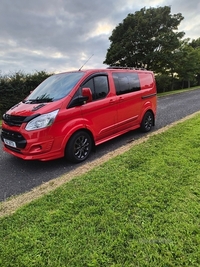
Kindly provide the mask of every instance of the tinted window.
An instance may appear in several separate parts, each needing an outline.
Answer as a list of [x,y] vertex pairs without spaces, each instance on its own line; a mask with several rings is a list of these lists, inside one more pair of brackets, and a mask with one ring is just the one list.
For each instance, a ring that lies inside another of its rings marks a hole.
[[90,88],[92,92],[92,96],[93,100],[96,100],[100,99],[105,98],[109,91],[108,81],[107,76],[101,75],[102,76],[97,76],[92,78],[85,83],[82,87],[88,87]]
[[124,72],[122,73],[113,73],[113,77],[115,85],[117,95],[124,94],[140,90],[140,85],[139,78],[137,73]]

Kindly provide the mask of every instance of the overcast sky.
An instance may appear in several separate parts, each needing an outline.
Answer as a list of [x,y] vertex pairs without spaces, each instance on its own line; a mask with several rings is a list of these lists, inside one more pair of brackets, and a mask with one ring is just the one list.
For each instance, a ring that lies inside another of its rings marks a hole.
[[0,0],[0,74],[8,74],[20,71],[27,73],[32,73],[43,70],[47,72],[60,72],[70,70],[78,69],[90,58],[84,68],[98,68],[107,67],[107,65],[103,65],[110,43],[108,38],[112,34],[112,30],[130,13],[134,13],[144,7],[148,7],[171,6],[171,14],[181,13],[184,18],[179,27],[179,31],[185,31],[185,38],[196,39],[200,37],[200,0],[143,0],[43,0]]

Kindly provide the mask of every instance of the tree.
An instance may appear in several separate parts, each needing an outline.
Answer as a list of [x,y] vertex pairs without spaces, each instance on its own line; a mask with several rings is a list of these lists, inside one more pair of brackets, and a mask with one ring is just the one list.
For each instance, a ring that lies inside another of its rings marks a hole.
[[196,79],[199,86],[200,84],[200,38],[196,39],[195,41],[195,39],[190,42],[192,43],[189,43],[190,46],[194,48],[197,54],[197,57],[195,59],[197,62],[196,75]]
[[191,81],[193,84],[197,83],[197,79],[198,75],[200,72],[200,47],[195,48],[188,43],[186,39],[185,41],[178,51],[177,54],[179,55],[176,62],[174,71],[176,72],[178,77],[182,82],[182,88],[185,87],[184,84],[186,81],[188,89],[191,85]]
[[193,39],[190,43],[188,44],[195,49],[200,48],[200,38],[196,39],[197,40]]
[[168,5],[163,7],[145,9],[145,7],[138,11],[134,14],[130,14],[113,30],[112,34],[109,38],[111,44],[107,52],[104,64],[128,67],[142,67],[165,73],[165,72],[170,66],[173,59],[173,51],[179,47],[181,38],[184,36],[184,32],[178,32],[178,27],[181,21],[184,19],[181,13],[171,15],[171,9]]

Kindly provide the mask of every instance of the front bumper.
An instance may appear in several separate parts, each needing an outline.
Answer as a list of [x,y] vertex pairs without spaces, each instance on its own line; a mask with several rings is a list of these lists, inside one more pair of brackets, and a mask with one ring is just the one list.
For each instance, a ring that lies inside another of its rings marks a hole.
[[44,134],[42,134],[42,131],[32,134],[32,138],[28,138],[24,137],[24,135],[16,131],[6,130],[8,129],[2,129],[1,135],[1,139],[4,145],[4,151],[8,152],[8,153],[25,160],[44,160],[42,161],[58,158],[63,156],[63,154],[60,149],[53,147],[54,141],[55,141],[52,136],[48,136]]

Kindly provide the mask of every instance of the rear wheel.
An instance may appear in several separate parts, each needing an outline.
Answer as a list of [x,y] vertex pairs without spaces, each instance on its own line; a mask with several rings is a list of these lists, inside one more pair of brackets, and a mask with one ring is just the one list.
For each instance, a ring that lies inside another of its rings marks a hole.
[[92,141],[91,137],[87,132],[83,131],[79,131],[75,133],[74,133],[68,142],[65,153],[68,160],[69,160],[72,162],[79,163],[87,159],[92,149]]
[[144,115],[144,116],[142,120],[141,126],[141,130],[144,132],[149,132],[152,128],[152,127],[154,124],[154,119],[153,115],[151,111],[147,111]]

